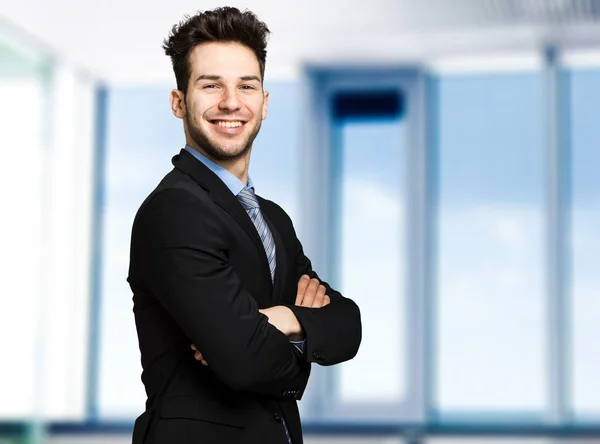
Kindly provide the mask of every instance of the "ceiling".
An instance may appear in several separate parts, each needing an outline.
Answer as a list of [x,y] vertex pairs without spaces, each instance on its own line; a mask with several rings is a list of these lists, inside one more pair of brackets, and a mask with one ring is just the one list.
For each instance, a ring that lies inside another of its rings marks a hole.
[[[268,50],[267,77],[284,77],[296,75],[303,64],[362,64],[392,63],[403,64],[428,63],[444,57],[465,55],[494,54],[537,51],[547,45],[557,45],[572,48],[600,48],[600,0],[306,0],[300,1],[250,0],[242,1],[232,0],[227,4],[254,11],[268,25],[272,32]],[[160,48],[172,25],[188,14],[222,5],[214,1],[160,0],[0,0],[0,27],[38,50],[51,53],[64,62],[88,71],[96,78],[115,84],[172,82],[173,77],[169,61]]]

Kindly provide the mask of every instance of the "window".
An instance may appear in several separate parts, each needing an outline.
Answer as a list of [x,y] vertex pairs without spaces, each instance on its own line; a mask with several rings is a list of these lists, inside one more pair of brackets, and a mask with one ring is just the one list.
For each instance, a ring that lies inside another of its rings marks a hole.
[[573,258],[572,271],[572,315],[570,323],[572,334],[572,408],[576,416],[581,418],[600,417],[600,401],[597,395],[600,391],[600,348],[597,341],[600,336],[600,280],[598,270],[600,260],[600,181],[597,168],[600,161],[600,129],[598,117],[600,113],[600,69],[579,69],[570,74],[571,110],[572,182],[572,233],[571,237]]
[[544,282],[545,258],[545,214],[544,175],[545,161],[542,143],[542,76],[532,73],[522,74],[442,76],[437,83],[439,110],[439,196],[437,304],[435,321],[435,384],[434,409],[443,415],[469,412],[474,414],[514,412],[543,413],[547,405],[546,301]]
[[92,182],[94,83],[75,69],[62,64],[11,34],[0,38],[0,119],[2,123],[0,134],[1,157],[0,196],[4,207],[9,209],[0,232],[2,249],[1,262],[4,288],[8,302],[0,313],[0,348],[5,356],[10,356],[11,365],[4,365],[0,384],[0,418],[20,420],[33,416],[50,420],[77,420],[85,417],[88,332]]
[[146,197],[171,168],[171,158],[184,145],[181,124],[172,114],[168,105],[168,88],[115,88],[108,90],[106,110],[106,139],[103,184],[103,207],[99,210],[102,217],[102,235],[100,277],[100,311],[98,376],[97,389],[98,415],[103,419],[132,419],[143,412],[146,397],[141,378],[142,370],[133,313],[132,293],[127,283],[131,229],[136,211]]
[[367,422],[400,421],[415,423],[424,420],[424,355],[423,258],[419,253],[423,248],[425,232],[420,222],[424,220],[425,156],[423,133],[424,88],[416,71],[400,69],[378,70],[341,68],[329,70],[310,70],[306,134],[310,135],[304,146],[302,170],[310,172],[312,180],[302,190],[302,211],[310,234],[305,241],[306,249],[321,277],[359,304],[363,327],[362,343],[356,358],[333,368],[314,366],[308,391],[310,407],[304,417],[304,422],[351,421]]
[[[48,204],[48,197],[44,192],[46,166],[44,152],[46,147],[43,140],[45,126],[44,111],[48,98],[45,84],[44,61],[36,57],[28,58],[18,48],[0,41],[0,118],[3,126],[0,135],[1,156],[0,193],[3,207],[12,210],[2,220],[0,235],[3,291],[9,301],[0,312],[0,342],[3,355],[10,356],[10,361],[16,363],[33,363],[38,359],[36,349],[42,337],[39,331],[42,314],[41,308],[45,260],[44,255],[44,209]],[[0,386],[0,416],[9,419],[21,418],[33,414],[41,392],[41,377],[34,365],[4,365]]]
[[406,142],[406,124],[399,107],[398,92],[358,94],[354,93],[339,94],[334,100],[335,124],[333,174],[337,221],[334,233],[339,232],[339,244],[334,248],[337,253],[335,274],[341,293],[354,300],[361,308],[363,335],[360,353],[352,360],[340,366],[336,375],[340,402],[398,402],[406,397],[405,346],[406,314],[404,301],[406,236],[405,222]]

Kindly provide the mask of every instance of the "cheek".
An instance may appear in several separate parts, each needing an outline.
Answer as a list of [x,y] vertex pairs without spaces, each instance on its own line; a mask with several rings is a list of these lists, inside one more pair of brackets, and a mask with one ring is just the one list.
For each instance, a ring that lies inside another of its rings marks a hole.
[[194,100],[189,100],[187,103],[187,112],[191,121],[198,123],[200,123],[204,120],[203,118],[205,113],[209,109],[204,101]]
[[206,109],[201,109],[197,107],[193,108],[192,108],[188,111],[190,112],[190,116],[193,122],[198,125],[203,125],[206,123],[205,118]]

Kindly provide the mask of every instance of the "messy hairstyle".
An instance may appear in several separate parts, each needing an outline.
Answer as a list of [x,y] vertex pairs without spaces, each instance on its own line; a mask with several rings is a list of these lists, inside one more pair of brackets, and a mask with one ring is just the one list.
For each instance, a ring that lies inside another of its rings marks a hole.
[[211,42],[233,42],[241,44],[253,51],[259,63],[261,79],[264,79],[267,38],[270,32],[265,23],[258,20],[255,14],[247,10],[243,12],[234,7],[219,7],[212,10],[198,13],[192,16],[186,16],[184,20],[174,26],[169,35],[163,42],[163,48],[171,60],[176,79],[177,89],[186,94],[191,73],[190,56],[193,49],[198,45]]

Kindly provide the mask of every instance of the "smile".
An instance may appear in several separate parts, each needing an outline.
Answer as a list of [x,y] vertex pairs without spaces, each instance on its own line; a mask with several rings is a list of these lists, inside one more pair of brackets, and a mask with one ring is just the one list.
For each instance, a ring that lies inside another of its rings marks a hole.
[[240,127],[246,122],[238,121],[231,121],[217,120],[210,122],[220,127],[225,128],[235,128]]
[[209,121],[215,130],[221,134],[233,136],[234,135],[241,134],[244,130],[243,126],[247,122],[241,121],[216,120]]

